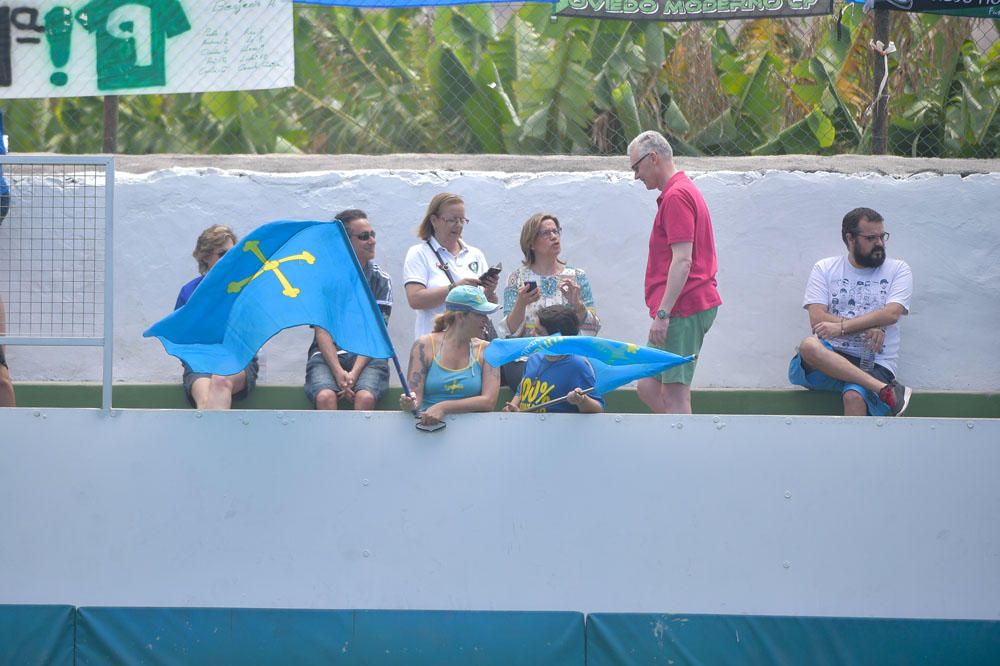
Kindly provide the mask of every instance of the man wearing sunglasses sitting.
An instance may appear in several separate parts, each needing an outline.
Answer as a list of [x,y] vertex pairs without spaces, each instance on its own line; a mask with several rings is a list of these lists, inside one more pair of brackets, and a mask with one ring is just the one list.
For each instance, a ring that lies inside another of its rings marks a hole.
[[[352,404],[356,410],[373,410],[388,387],[389,371],[387,359],[373,359],[340,349],[327,331],[319,327],[314,327],[314,340],[309,350],[306,369],[305,392],[316,409],[337,410],[340,399]],[[364,211],[357,209],[347,209],[336,216],[344,225],[356,256],[387,325],[392,307],[391,279],[373,260],[375,256],[376,234]]]
[[902,260],[887,258],[886,245],[889,238],[881,215],[870,208],[856,208],[845,215],[842,224],[842,239],[847,248],[847,254],[821,259],[813,268],[806,289],[803,306],[808,312],[813,334],[802,341],[789,367],[789,378],[792,383],[814,390],[836,391],[842,394],[844,414],[850,416],[877,415],[901,415],[908,405],[912,390],[895,381],[900,345],[899,317],[908,313],[913,284],[910,267]]
[[[230,409],[234,400],[243,400],[255,389],[259,366],[256,354],[247,367],[238,373],[227,376],[196,372],[183,360],[183,389],[190,404],[197,409],[209,410],[218,409]],[[175,303],[175,310],[185,306],[207,274],[237,243],[238,239],[233,229],[226,225],[214,224],[200,234],[192,255],[198,263],[199,275],[181,288]]]

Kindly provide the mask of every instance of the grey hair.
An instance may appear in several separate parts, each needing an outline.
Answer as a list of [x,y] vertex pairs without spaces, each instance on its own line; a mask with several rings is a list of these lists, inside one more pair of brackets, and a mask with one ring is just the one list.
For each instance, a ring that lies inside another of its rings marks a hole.
[[660,133],[654,130],[648,130],[635,137],[630,143],[627,150],[631,153],[634,147],[636,153],[643,154],[654,152],[667,161],[672,161],[673,155],[673,151],[671,146],[667,139]]

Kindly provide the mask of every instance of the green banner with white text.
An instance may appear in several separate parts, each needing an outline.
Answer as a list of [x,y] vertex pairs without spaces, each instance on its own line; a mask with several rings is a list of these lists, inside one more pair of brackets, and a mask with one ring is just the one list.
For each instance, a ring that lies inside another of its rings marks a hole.
[[554,14],[558,16],[612,19],[674,21],[779,18],[825,15],[833,14],[833,0],[559,0],[554,7]]

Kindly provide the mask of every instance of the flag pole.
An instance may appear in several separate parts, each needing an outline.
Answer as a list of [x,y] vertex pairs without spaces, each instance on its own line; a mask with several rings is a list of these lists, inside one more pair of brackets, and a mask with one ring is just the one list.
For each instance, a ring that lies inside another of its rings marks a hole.
[[368,298],[369,304],[373,311],[379,327],[392,352],[391,358],[399,377],[404,394],[409,395],[410,391],[400,364],[383,316],[376,302],[370,286],[365,278],[363,270],[350,242],[345,226],[340,219],[336,218],[332,221],[338,225],[344,242],[350,250],[350,256],[364,286]]
[[[566,402],[568,398],[568,395],[554,399],[531,407],[523,411],[526,413],[531,412],[557,404]],[[594,391],[596,387],[591,387],[580,391],[580,395],[588,395]]]

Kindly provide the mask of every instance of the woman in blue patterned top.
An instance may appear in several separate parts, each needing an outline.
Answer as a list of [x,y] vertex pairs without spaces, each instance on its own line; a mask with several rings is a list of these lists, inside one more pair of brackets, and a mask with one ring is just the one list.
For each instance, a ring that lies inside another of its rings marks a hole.
[[[596,335],[601,327],[588,278],[584,270],[569,265],[560,259],[562,231],[558,218],[548,213],[538,213],[530,217],[522,227],[520,246],[524,256],[522,264],[509,276],[504,292],[504,316],[498,329],[499,334],[504,337],[529,337],[535,335],[538,322],[537,314],[540,309],[554,305],[565,305],[572,308],[580,321],[580,335]],[[523,372],[524,361],[516,361],[504,366],[504,384],[516,390]]]

